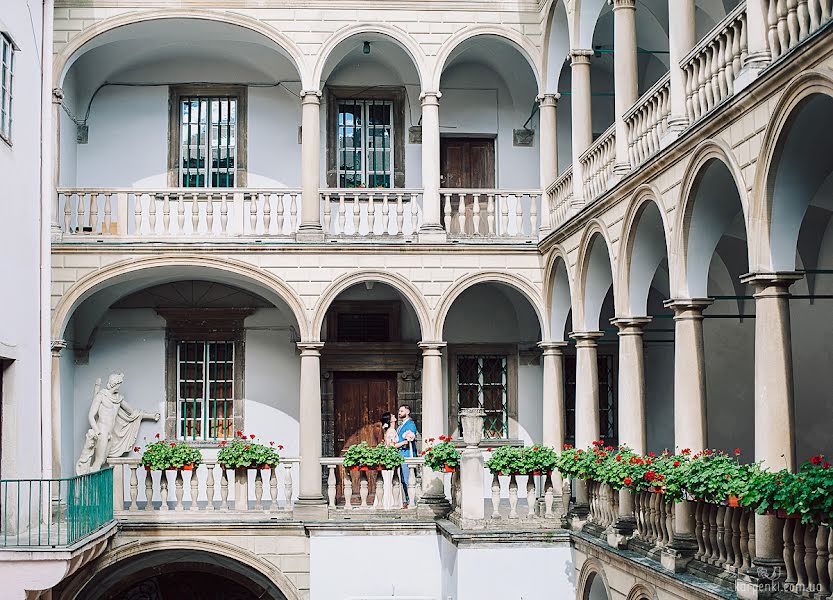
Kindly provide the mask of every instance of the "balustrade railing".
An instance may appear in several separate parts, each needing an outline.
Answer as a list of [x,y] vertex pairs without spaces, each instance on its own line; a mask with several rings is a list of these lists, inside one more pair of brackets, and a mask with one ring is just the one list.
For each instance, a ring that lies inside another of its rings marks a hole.
[[300,461],[296,458],[286,458],[275,468],[227,469],[217,463],[216,459],[203,460],[197,469],[189,470],[147,471],[136,458],[114,458],[108,460],[115,470],[112,491],[116,513],[170,512],[251,511],[261,511],[269,513],[291,512],[296,494],[294,468]]
[[538,233],[541,190],[504,191],[493,189],[454,189],[446,188],[440,190],[443,201],[443,221],[445,229],[451,237],[497,237],[530,238],[536,237]]
[[819,29],[833,18],[833,2],[829,0],[766,0],[768,32],[768,44],[773,60],[775,60]]
[[638,166],[648,158],[659,151],[661,139],[668,129],[668,122],[670,115],[670,77],[667,73],[649,90],[644,94],[624,116],[626,126],[628,134],[629,159],[632,167]]
[[667,502],[662,494],[644,491],[634,493],[634,514],[636,521],[636,531],[641,541],[653,546],[664,546],[671,542],[673,535],[674,504]]
[[614,124],[597,139],[579,158],[584,176],[584,188],[587,201],[593,200],[607,191],[613,171],[615,160],[615,151],[616,141]]
[[590,521],[600,527],[605,529],[614,525],[617,519],[619,511],[619,499],[618,492],[613,490],[609,485],[591,481],[587,481],[587,489],[590,508]]
[[241,235],[288,236],[297,232],[300,203],[300,190],[287,189],[187,188],[153,189],[114,189],[59,188],[58,193],[58,220],[65,235],[120,236],[151,237],[159,236],[196,237],[221,237]]
[[692,123],[704,116],[724,100],[734,94],[735,80],[748,53],[746,7],[746,3],[742,2],[708,33],[680,63],[685,72],[686,90],[686,107],[688,119]]
[[754,556],[754,513],[748,509],[707,503],[697,501],[694,510],[694,530],[697,547],[695,559],[736,575],[746,573],[751,566],[751,561]]
[[797,519],[783,519],[783,558],[785,563],[786,579],[784,585],[786,589],[807,597],[820,597],[825,598],[832,592],[831,583],[833,579],[833,530],[829,523],[817,524],[805,524]]
[[570,207],[573,197],[573,170],[571,165],[557,178],[546,192],[549,196],[550,222],[553,229],[556,229],[566,222],[569,216]]
[[[507,518],[511,520],[518,519],[532,519],[539,517],[550,519],[559,518],[563,515],[554,512],[554,504],[555,496],[561,494],[561,490],[555,490],[555,476],[551,474],[529,475],[501,475],[492,473],[491,478],[491,513],[487,512],[487,517],[494,519]],[[508,513],[502,509],[501,498],[508,498]],[[525,491],[525,509],[520,503],[521,490]],[[535,510],[539,505],[543,508],[540,514]]]
[[372,237],[377,236],[398,236],[411,237],[416,234],[422,222],[421,190],[403,189],[380,189],[347,188],[343,189],[324,189],[320,192],[323,209],[323,228],[326,236]]
[[[346,511],[380,511],[386,504],[386,498],[392,499],[389,505],[396,509],[401,509],[405,503],[405,497],[403,492],[400,469],[393,469],[390,478],[385,478],[382,471],[349,470],[343,467],[343,459],[339,457],[327,457],[321,459],[321,463],[327,470],[327,496],[328,504],[331,509],[342,509]],[[423,460],[419,458],[405,459],[408,475],[407,485],[409,494],[407,509],[414,510],[421,494],[421,484]]]

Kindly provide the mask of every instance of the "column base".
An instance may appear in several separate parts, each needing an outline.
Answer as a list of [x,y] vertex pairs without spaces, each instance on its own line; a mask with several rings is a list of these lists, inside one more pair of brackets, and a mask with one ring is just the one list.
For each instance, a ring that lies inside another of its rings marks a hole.
[[739,600],[754,600],[774,598],[777,592],[781,589],[786,573],[783,562],[777,560],[755,559],[753,563],[753,568],[746,573],[738,576],[735,583],[736,594]]
[[293,513],[294,517],[300,520],[323,521],[328,520],[328,505],[323,497],[313,497],[309,498],[299,497],[295,502],[293,509]]
[[589,504],[576,504],[568,514],[567,513],[566,519],[570,529],[576,531],[580,531],[583,529],[589,518]]
[[417,516],[420,518],[442,519],[447,517],[451,511],[451,506],[449,501],[443,496],[427,495],[423,495],[417,504]]
[[756,80],[760,74],[769,64],[769,56],[766,54],[757,56],[750,54],[736,76],[734,84],[734,92],[736,95]]
[[614,184],[621,180],[626,175],[632,171],[631,166],[629,162],[616,162],[614,166],[609,182],[610,184]]
[[660,146],[660,151],[665,149],[678,139],[681,134],[688,126],[688,119],[685,117],[677,117],[669,120],[669,124],[668,127],[659,140]]
[[697,549],[697,543],[693,536],[685,534],[674,533],[674,539],[668,546],[662,549],[660,561],[664,568],[675,573],[680,573],[685,571],[687,566],[693,559]]
[[50,228],[50,238],[52,242],[59,242],[62,240],[63,234],[61,227],[56,224],[52,224]]
[[447,233],[441,225],[437,224],[424,224],[419,230],[417,236],[418,243],[443,243],[447,242]]
[[620,517],[612,527],[607,530],[607,542],[610,547],[620,549],[626,549],[629,541],[633,536],[636,526],[636,522],[635,517]]
[[299,226],[299,230],[296,234],[296,241],[311,242],[323,242],[325,237],[323,229],[320,224],[302,224]]

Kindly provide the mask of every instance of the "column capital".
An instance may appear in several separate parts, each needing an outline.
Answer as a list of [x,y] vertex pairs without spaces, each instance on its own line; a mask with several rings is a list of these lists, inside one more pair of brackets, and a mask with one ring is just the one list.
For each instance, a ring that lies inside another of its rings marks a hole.
[[608,4],[612,5],[614,11],[622,9],[627,9],[636,10],[636,0],[608,0]]
[[684,320],[688,319],[703,320],[703,310],[712,304],[713,300],[706,298],[680,298],[678,299],[669,299],[662,304],[666,307],[671,308],[674,312],[674,320]]
[[324,345],[324,342],[298,342],[296,345],[302,357],[306,356],[315,357],[320,356],[321,352],[320,352]]
[[563,348],[567,347],[568,343],[565,341],[542,341],[537,344],[538,347],[542,349],[544,356],[551,355],[561,355]]
[[64,91],[61,87],[56,87],[52,89],[52,100],[53,104],[61,104],[64,98]]
[[68,341],[61,339],[55,339],[51,341],[51,352],[53,357],[59,357],[62,350],[68,346]]
[[559,99],[561,98],[561,94],[556,92],[557,93],[549,93],[539,94],[536,99],[541,107],[556,107]]
[[637,335],[641,336],[644,332],[644,327],[652,321],[652,317],[646,316],[642,316],[640,317],[619,317],[610,319],[610,322],[619,329],[618,336]]
[[589,65],[590,61],[590,58],[594,55],[594,51],[591,49],[573,49],[575,50],[570,50],[569,54],[571,61],[571,65],[576,66],[574,65],[585,64]]
[[302,100],[302,104],[320,104],[320,100],[322,96],[322,92],[319,90],[305,90],[301,91],[299,95]]
[[442,93],[439,91],[422,91],[419,96],[422,106],[429,105],[439,105],[439,100],[442,96]]
[[605,332],[597,331],[575,332],[576,331],[568,333],[570,337],[576,340],[577,347],[597,347],[597,340],[603,336]]
[[804,277],[803,273],[788,271],[770,272],[748,273],[740,277],[740,281],[745,284],[749,284],[754,286],[756,290],[754,294],[755,298],[789,295],[789,287]]
[[441,355],[442,348],[446,347],[447,343],[443,341],[422,341],[418,343],[418,347],[422,350],[423,356],[437,356]]

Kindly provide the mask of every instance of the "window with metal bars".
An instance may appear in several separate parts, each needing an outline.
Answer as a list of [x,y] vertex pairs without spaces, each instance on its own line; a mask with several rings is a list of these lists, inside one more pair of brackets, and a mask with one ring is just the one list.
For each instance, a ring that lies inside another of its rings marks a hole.
[[185,187],[234,187],[236,183],[238,104],[237,96],[180,96],[180,139],[179,160],[180,186]]
[[338,101],[337,132],[337,155],[338,187],[354,188],[358,187],[375,188],[392,188],[394,171],[393,158],[393,101],[372,99],[366,100],[353,100]]
[[[507,438],[509,434],[508,401],[508,364],[507,355],[457,355],[457,415],[460,408],[482,408],[485,412],[483,430],[486,439]],[[462,432],[462,425],[458,418],[458,429]]]
[[13,82],[14,62],[14,55],[17,48],[11,40],[6,34],[0,34],[0,137],[11,143],[12,119]]
[[[600,439],[604,441],[606,445],[618,446],[618,366],[615,355],[600,354],[597,358],[599,397],[599,422]],[[564,355],[565,425],[565,443],[575,445],[576,404],[576,355]]]
[[177,346],[177,436],[181,439],[195,441],[230,439],[234,437],[234,341],[178,341]]

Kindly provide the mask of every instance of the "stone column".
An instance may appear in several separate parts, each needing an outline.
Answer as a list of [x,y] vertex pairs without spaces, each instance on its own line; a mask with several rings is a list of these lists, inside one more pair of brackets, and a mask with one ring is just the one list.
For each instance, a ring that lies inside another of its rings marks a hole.
[[57,478],[61,477],[61,397],[60,355],[62,350],[66,348],[68,344],[65,340],[60,339],[51,341],[51,401],[52,469],[52,477]]
[[669,131],[674,138],[688,126],[688,119],[686,107],[685,71],[680,65],[681,60],[689,53],[696,43],[695,24],[695,0],[668,0],[669,28],[670,89],[670,106]]
[[[586,448],[591,446],[592,442],[599,438],[600,427],[597,350],[598,346],[597,341],[604,333],[598,332],[574,332],[569,335],[576,340],[576,403],[575,415],[576,448]],[[576,502],[572,513],[574,517],[574,527],[579,526],[589,512],[589,502],[585,483],[581,480],[575,480],[575,487]]]
[[590,76],[590,58],[593,54],[593,50],[572,50],[570,54],[571,60],[571,108],[573,171],[573,203],[578,207],[582,207],[585,201],[583,181],[584,175],[579,158],[589,147],[592,143],[592,104]]
[[440,138],[439,115],[439,100],[442,94],[438,92],[423,92],[420,97],[422,108],[422,175],[423,197],[423,222],[419,231],[419,240],[430,243],[446,241],[446,233],[441,223],[440,172]]
[[301,169],[302,191],[301,221],[297,238],[309,241],[323,241],[323,230],[321,225],[319,188],[320,174],[320,90],[301,91],[302,105],[302,156]]
[[297,344],[301,354],[300,377],[300,462],[299,495],[295,505],[295,515],[301,518],[311,519],[326,518],[327,512],[326,502],[322,493],[322,479],[320,462],[322,443],[320,365],[320,353],[323,343],[317,342],[302,342]]
[[644,327],[651,322],[651,317],[624,317],[610,320],[619,330],[619,442],[627,445],[640,454],[646,454],[646,422],[644,360],[644,350],[643,341]]
[[[564,444],[565,413],[563,348],[567,346],[567,342],[542,342],[537,345],[543,350],[542,421],[542,442],[545,446],[549,446],[560,452]],[[556,499],[555,504],[558,505],[562,494],[563,481],[560,474],[557,470],[552,473],[553,495]]]
[[549,199],[547,191],[558,176],[557,112],[557,102],[560,97],[558,93],[538,95],[539,109],[540,149],[539,164],[540,182],[542,194],[540,231],[544,233],[549,231],[551,227]]
[[628,137],[624,114],[631,108],[638,98],[638,77],[636,27],[635,22],[636,0],[613,0],[614,24],[614,74],[615,96],[616,152],[614,174],[619,178],[630,171],[630,165]]
[[467,447],[461,452],[460,473],[459,484],[461,488],[460,526],[464,528],[469,527],[479,528],[484,526],[485,512],[484,460],[482,451],[478,447],[482,439],[483,423],[485,412],[482,408],[463,408],[460,412],[464,441]]
[[[422,439],[437,438],[444,433],[444,425],[442,383],[442,348],[446,346],[445,342],[422,342],[418,345],[422,351],[423,360],[422,375]],[[435,473],[428,468],[423,467],[422,482],[423,491],[418,508],[418,514],[441,516],[447,514],[451,507],[445,496],[442,475]]]
[[60,184],[60,146],[61,124],[61,108],[64,96],[64,91],[60,88],[54,88],[52,91],[52,126],[54,130],[52,144],[52,182],[51,239],[54,241],[60,241],[62,234],[61,218],[59,215],[59,201],[57,191]]
[[735,94],[737,94],[755,80],[760,72],[770,63],[771,55],[768,40],[768,22],[766,4],[765,0],[748,0],[746,6],[746,29],[748,44],[748,53],[740,70],[735,79],[734,88]]

